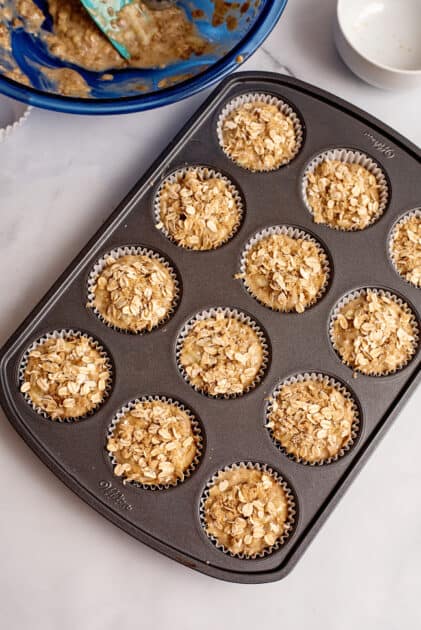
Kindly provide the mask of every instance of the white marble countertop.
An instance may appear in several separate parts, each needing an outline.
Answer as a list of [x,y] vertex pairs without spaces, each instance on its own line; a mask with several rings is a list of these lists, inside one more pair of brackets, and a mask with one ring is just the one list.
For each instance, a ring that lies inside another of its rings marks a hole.
[[[0,457],[3,473],[0,478],[0,624],[9,630],[106,630],[140,628],[207,629],[269,626],[339,630],[353,630],[357,627],[390,630],[421,627],[420,587],[421,581],[421,507],[419,453],[421,438],[421,391],[417,392],[290,576],[281,582],[257,587],[223,583],[192,572],[135,541],[95,513],[60,483],[38,460],[14,432],[0,411]],[[0,344],[7,338],[104,219],[201,102],[203,94],[162,110],[111,118],[74,117],[35,110],[26,125],[0,146],[0,259],[3,271],[0,275]],[[421,91],[409,93],[386,93],[365,85],[346,69],[335,53],[331,30],[335,1],[291,0],[284,16],[262,49],[242,68],[276,71],[283,63],[299,78],[312,82],[364,108],[421,146]]]

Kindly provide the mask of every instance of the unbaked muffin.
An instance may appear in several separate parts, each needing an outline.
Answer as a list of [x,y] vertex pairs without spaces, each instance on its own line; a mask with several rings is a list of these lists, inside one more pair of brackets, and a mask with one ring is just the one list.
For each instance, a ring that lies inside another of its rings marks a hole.
[[158,193],[158,211],[159,221],[156,226],[178,245],[187,249],[202,251],[212,250],[219,247],[230,239],[239,227],[242,216],[242,205],[240,197],[231,183],[225,178],[210,170],[201,168],[190,168],[179,172],[164,181]]
[[241,395],[255,385],[260,380],[262,371],[266,362],[266,352],[263,335],[251,322],[242,321],[234,314],[222,311],[208,317],[195,321],[181,338],[179,344],[179,354],[178,359],[181,370],[188,382],[196,389],[211,396],[230,396]]
[[269,551],[277,542],[281,542],[288,533],[291,526],[289,515],[289,501],[283,486],[272,474],[263,470],[240,467],[219,471],[212,482],[202,505],[205,531],[213,539],[216,544],[232,554],[252,558]]
[[257,238],[256,242],[247,249],[244,256],[241,273],[235,276],[241,278],[249,292],[264,305],[275,310],[286,312],[294,311],[301,313],[320,298],[326,286],[329,273],[329,263],[325,252],[315,240],[301,236],[290,235],[286,233],[275,233]]
[[394,265],[397,271],[404,279],[418,287],[421,287],[421,210],[410,215],[398,223],[393,232],[390,247],[392,259]]
[[53,420],[80,418],[97,408],[104,399],[111,382],[111,368],[109,360],[102,349],[97,346],[91,339],[81,335],[64,333],[59,336],[43,339],[29,352],[23,372],[23,380],[20,389],[35,408],[43,411]]
[[178,294],[177,282],[173,271],[169,266],[150,252],[139,254],[128,254],[116,256],[108,256],[103,267],[96,276],[95,280],[90,288],[91,298],[88,303],[107,324],[128,332],[138,333],[151,330],[166,320],[174,309]]
[[405,366],[416,352],[418,343],[418,326],[410,308],[395,297],[383,291],[378,291],[367,289],[344,303],[334,315],[331,333],[333,345],[345,364],[367,375],[379,375],[391,373]]
[[107,449],[114,462],[114,474],[125,481],[148,485],[174,485],[184,480],[200,452],[200,434],[196,422],[190,413],[177,403],[157,398],[136,401],[118,417],[107,442]]
[[230,111],[220,122],[220,140],[222,148],[229,158],[242,167],[251,171],[269,171],[274,170],[291,161],[295,156],[299,148],[299,141],[293,119],[291,116],[281,111],[281,103],[262,100],[253,100],[241,104]]
[[307,175],[306,195],[315,223],[324,224],[336,229],[348,231],[365,229],[381,215],[380,198],[380,186],[375,175],[362,165],[333,159],[324,159],[314,170]]
[[267,426],[272,436],[283,448],[287,453],[302,461],[309,463],[321,463],[336,457],[352,442],[352,434],[358,423],[358,412],[350,394],[342,387],[328,378],[320,378],[308,376],[300,380],[286,382],[280,387],[270,402]]

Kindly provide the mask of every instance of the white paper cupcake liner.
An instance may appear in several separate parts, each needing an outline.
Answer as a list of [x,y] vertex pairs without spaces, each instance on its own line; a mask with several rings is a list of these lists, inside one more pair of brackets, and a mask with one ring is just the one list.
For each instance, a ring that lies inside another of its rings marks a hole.
[[291,106],[279,98],[267,93],[247,93],[236,97],[227,103],[222,110],[218,118],[216,128],[217,135],[220,147],[226,156],[235,163],[238,163],[225,151],[222,130],[224,121],[231,112],[245,104],[258,101],[277,106],[280,111],[292,121],[295,133],[296,140],[296,144],[294,152],[292,156],[286,158],[275,167],[277,168],[256,171],[252,171],[241,165],[238,166],[252,172],[270,172],[275,171],[293,161],[300,151],[303,143],[303,127],[300,119],[298,115]]
[[[200,312],[188,320],[184,325],[177,338],[176,345],[176,360],[178,369],[185,380],[195,391],[209,398],[220,399],[232,399],[240,397],[252,390],[261,382],[267,371],[270,356],[269,343],[265,333],[258,323],[252,317],[246,313],[237,309],[228,307],[214,307]],[[262,363],[258,372],[253,382],[240,393],[224,394],[212,395],[203,390],[192,383],[185,369],[181,363],[180,356],[185,338],[197,322],[214,317],[221,314],[230,318],[234,318],[239,321],[250,326],[257,336],[262,348]]]
[[23,125],[32,111],[32,107],[3,95],[0,95],[0,142],[2,142]]
[[46,419],[54,422],[67,423],[79,422],[93,415],[104,403],[111,393],[114,377],[114,368],[110,357],[99,341],[87,334],[78,330],[68,329],[62,329],[50,332],[42,336],[36,340],[28,347],[23,356],[20,365],[18,373],[18,383],[19,391],[24,381],[24,375],[28,362],[30,353],[49,339],[56,339],[61,338],[65,339],[72,338],[82,338],[87,339],[92,347],[96,349],[99,353],[106,361],[104,367],[108,370],[110,375],[104,391],[102,400],[88,412],[82,416],[53,419],[46,411],[42,409],[33,402],[28,393],[22,393],[29,406],[40,415]]
[[[112,435],[117,425],[121,418],[135,407],[137,403],[158,401],[176,406],[182,411],[186,413],[190,419],[192,430],[198,440],[196,444],[196,454],[190,466],[185,470],[183,479],[177,479],[174,483],[168,484],[147,484],[134,481],[128,481],[122,476],[114,476],[118,479],[120,479],[123,484],[147,490],[164,490],[175,487],[185,482],[197,468],[200,463],[203,453],[204,448],[202,427],[196,417],[189,408],[179,401],[165,396],[155,395],[139,397],[131,401],[120,409],[114,417],[108,428],[106,443]],[[107,445],[105,445],[106,454],[112,466],[114,475],[114,468],[118,463],[112,453],[107,449]]]
[[[357,290],[351,291],[341,298],[334,307],[330,317],[329,326],[329,335],[332,346],[341,362],[348,367],[353,370],[354,374],[360,374],[364,376],[377,377],[388,376],[396,373],[405,368],[413,359],[418,351],[419,343],[419,325],[418,318],[412,307],[404,300],[394,293],[390,292],[386,290],[374,287],[367,287]],[[335,343],[334,338],[334,323],[340,312],[343,307],[354,299],[367,294],[368,290],[369,291],[388,298],[394,301],[406,311],[411,317],[411,323],[413,330],[415,339],[412,354],[408,358],[407,362],[392,370],[385,372],[363,372],[351,364],[345,361]]]
[[[122,246],[109,251],[96,261],[89,274],[87,284],[87,308],[91,309],[101,322],[110,328],[118,332],[126,334],[138,335],[147,334],[160,327],[170,320],[178,305],[180,298],[180,284],[173,263],[169,261],[156,251],[140,246]],[[104,317],[95,306],[95,298],[94,287],[101,273],[107,265],[107,259],[111,257],[117,260],[119,258],[127,255],[142,255],[156,260],[166,267],[174,284],[175,291],[172,306],[165,317],[159,321],[159,323],[151,329],[143,329],[136,331],[115,326]]]
[[[154,201],[154,216],[155,226],[173,243],[177,246],[190,251],[196,251],[200,252],[211,251],[218,249],[232,239],[238,231],[244,219],[244,206],[243,199],[237,187],[229,178],[218,171],[201,165],[180,168],[173,172],[163,179],[156,193]],[[239,213],[237,222],[230,233],[223,241],[216,246],[210,249],[198,249],[182,245],[171,235],[162,222],[160,208],[160,197],[164,183],[174,183],[181,180],[187,172],[196,172],[202,175],[204,180],[216,178],[224,182],[232,195]]]
[[390,195],[389,191],[389,187],[386,176],[380,165],[366,154],[359,151],[343,148],[329,150],[323,152],[314,157],[306,167],[301,182],[301,191],[304,202],[309,213],[313,216],[314,212],[307,196],[308,176],[313,173],[318,166],[326,160],[335,160],[351,164],[357,164],[365,168],[375,176],[379,190],[379,208],[376,214],[372,218],[367,226],[360,228],[357,226],[350,229],[346,229],[325,223],[322,224],[339,231],[361,231],[361,229],[366,229],[377,221],[384,213],[388,204]]
[[[300,464],[314,467],[330,464],[339,460],[352,449],[360,433],[361,425],[361,416],[359,407],[356,401],[355,394],[348,389],[349,388],[336,379],[325,374],[314,372],[306,372],[294,375],[279,382],[271,394],[267,404],[265,413],[266,427],[273,442],[287,458]],[[306,382],[309,381],[317,381],[333,387],[341,393],[347,400],[351,400],[354,418],[351,429],[351,436],[349,440],[340,450],[336,455],[316,461],[309,461],[290,452],[283,446],[282,442],[275,437],[272,429],[266,425],[273,410],[273,403],[284,386],[300,382]]]
[[[325,281],[321,289],[315,297],[304,309],[307,310],[319,302],[326,292],[331,278],[331,267],[329,257],[325,248],[317,239],[307,232],[296,227],[285,225],[274,226],[268,227],[254,234],[245,245],[241,254],[239,270],[241,275],[246,273],[246,265],[248,253],[255,244],[269,236],[281,234],[288,236],[295,239],[302,239],[312,243],[317,247],[322,262],[323,270],[325,274]],[[294,313],[295,309],[284,311],[280,309],[275,309],[265,303],[255,296],[252,290],[247,284],[246,277],[241,278],[244,287],[251,297],[264,307],[277,312],[290,313]]]
[[[266,557],[283,546],[287,540],[292,535],[296,521],[297,513],[297,506],[295,497],[291,488],[279,473],[267,465],[249,461],[245,461],[226,466],[215,473],[207,483],[202,493],[199,505],[199,517],[202,528],[208,539],[214,544],[217,549],[234,558],[249,560],[253,560]],[[238,554],[233,553],[222,544],[212,535],[208,533],[206,529],[205,508],[205,503],[209,496],[209,492],[212,487],[217,481],[218,473],[222,471],[238,470],[243,468],[259,470],[272,476],[281,486],[285,493],[288,505],[288,516],[284,525],[284,531],[277,541],[271,546],[254,555]]]
[[421,220],[421,207],[413,209],[407,212],[403,215],[395,222],[389,235],[388,242],[388,252],[389,258],[397,274],[409,285],[413,286],[417,288],[421,288],[420,286],[412,282],[405,277],[398,269],[396,264],[393,250],[393,246],[395,238],[396,237],[398,228],[404,224],[411,219],[415,217]]

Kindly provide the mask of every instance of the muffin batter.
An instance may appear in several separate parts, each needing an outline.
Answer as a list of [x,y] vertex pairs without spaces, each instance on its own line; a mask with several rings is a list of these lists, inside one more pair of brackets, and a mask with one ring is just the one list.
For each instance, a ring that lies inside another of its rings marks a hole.
[[132,56],[128,62],[124,60],[104,36],[78,0],[48,0],[49,10],[52,16],[54,25],[53,34],[44,34],[51,52],[56,56],[64,60],[78,65],[89,70],[102,71],[112,68],[127,67],[153,67],[164,66],[177,60],[188,59],[192,54],[201,55],[206,51],[208,44],[198,34],[194,25],[186,17],[183,11],[174,5],[161,10],[151,11],[142,5],[142,9],[149,17],[147,32],[153,32],[150,38],[138,35],[145,32],[145,22],[141,12],[134,12],[131,5],[126,7],[119,18],[122,28],[118,38],[126,47]]
[[217,315],[195,322],[183,340],[179,359],[181,367],[185,372],[191,385],[203,392],[212,396],[235,395],[241,394],[248,390],[256,382],[264,360],[264,350],[260,339],[256,331],[247,323],[239,321],[236,317],[222,312]]
[[361,230],[366,228],[379,218],[381,213],[380,202],[380,187],[375,176],[366,168],[356,163],[349,163],[338,160],[326,159],[313,170],[315,171],[308,174],[306,193],[309,206],[313,214],[314,222],[320,224],[325,224],[333,228],[346,231]]
[[243,555],[249,558],[268,550],[288,531],[287,525],[288,515],[288,500],[284,489],[274,476],[264,471],[242,467],[237,469],[233,469],[219,471],[209,491],[209,495],[204,502],[204,516],[206,532],[228,551],[236,555]]
[[368,289],[341,307],[333,322],[332,339],[333,344],[345,364],[365,374],[372,375],[379,375],[391,373],[405,366],[416,352],[417,346],[417,326],[411,311],[407,305],[399,303],[396,298],[390,297],[383,292],[378,292]]
[[138,402],[119,419],[107,443],[107,449],[116,462],[113,473],[125,480],[150,485],[160,484],[173,485],[184,479],[186,470],[190,467],[198,452],[199,436],[193,429],[190,415],[178,405],[174,403],[157,399]]
[[221,142],[224,152],[235,162],[244,168],[254,172],[271,171],[291,161],[297,152],[297,138],[293,120],[282,112],[278,105],[257,100],[251,102],[247,102],[234,109],[226,115],[221,124]]
[[68,68],[43,68],[43,74],[51,80],[52,80],[61,95],[83,98],[89,97],[90,93],[90,89],[88,85],[81,75],[75,70]]
[[34,348],[30,353],[24,373],[23,382],[20,389],[34,405],[47,413],[52,420],[75,418],[83,416],[97,407],[103,400],[111,379],[111,374],[108,360],[92,343],[89,339],[82,336],[69,335],[57,338],[48,338]]
[[309,377],[304,380],[290,383],[285,383],[271,402],[271,408],[267,425],[272,435],[284,448],[288,453],[309,463],[321,462],[337,455],[351,441],[352,425],[357,419],[353,401],[327,379],[323,380],[317,380]]
[[87,305],[95,309],[106,322],[119,329],[134,332],[150,331],[165,320],[173,309],[177,293],[175,281],[170,269],[161,261],[149,255],[137,255],[129,254],[115,258],[110,256],[106,259],[105,266],[99,274],[92,288],[93,299]]
[[242,212],[233,190],[233,186],[226,180],[216,176],[211,171],[192,168],[178,174],[175,181],[165,180],[159,193],[159,214],[160,222],[156,225],[160,229],[164,229],[170,237],[180,246],[189,249],[205,251],[214,249],[220,246],[230,238],[239,226]]
[[245,257],[244,272],[234,276],[242,279],[250,293],[263,304],[268,307],[282,312],[295,311],[300,314],[319,299],[326,285],[328,277],[328,259],[321,247],[313,241],[280,233],[275,233],[261,238],[250,248]]
[[[142,11],[134,10],[133,6],[126,6],[116,18],[122,27],[117,38],[125,45],[132,57],[127,61],[122,58],[91,18],[78,0],[46,0],[53,24],[52,32],[42,28],[45,16],[32,0],[6,1],[0,4],[0,42],[1,54],[0,70],[6,76],[24,84],[29,84],[28,77],[22,73],[13,57],[11,47],[11,30],[22,28],[45,42],[51,54],[65,62],[74,64],[89,71],[102,72],[107,70],[132,67],[137,68],[161,68],[176,62],[188,59],[192,56],[200,56],[211,51],[211,44],[200,36],[194,23],[190,21],[180,7],[170,6],[160,10],[150,10],[139,1]],[[90,97],[90,91],[83,77],[76,69],[47,67],[39,65],[40,71],[54,84],[57,92],[64,95],[82,97]],[[145,27],[145,12],[148,16],[148,23]]]
[[415,214],[406,218],[398,224],[393,234],[391,245],[392,260],[398,273],[409,282],[421,288],[421,213],[420,211]]

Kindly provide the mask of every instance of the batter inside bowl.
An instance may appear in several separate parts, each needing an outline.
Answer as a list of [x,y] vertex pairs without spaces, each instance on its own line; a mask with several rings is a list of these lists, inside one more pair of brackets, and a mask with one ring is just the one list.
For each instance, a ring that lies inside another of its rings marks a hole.
[[209,44],[199,36],[193,23],[188,20],[182,9],[176,6],[169,6],[161,10],[154,11],[144,8],[149,17],[148,24],[140,11],[131,11],[133,5],[126,6],[120,13],[118,19],[122,26],[119,39],[130,52],[131,59],[125,62],[98,28],[78,0],[48,0],[49,10],[53,19],[54,28],[52,34],[44,35],[52,53],[63,60],[79,65],[89,70],[99,71],[126,66],[139,67],[154,67],[166,65],[177,60],[188,59],[192,54],[201,55]]
[[[44,41],[50,53],[60,60],[90,71],[103,72],[114,69],[132,68],[162,68],[172,63],[203,55],[211,50],[211,44],[200,36],[194,23],[189,20],[183,10],[177,6],[169,6],[160,10],[151,10],[142,6],[149,17],[145,27],[144,13],[132,10],[132,6],[126,6],[116,18],[122,27],[118,38],[130,52],[131,58],[127,61],[122,58],[99,29],[78,0],[48,0],[47,4],[52,20],[51,31],[45,28],[43,11],[31,0],[19,0],[15,2],[0,2],[0,69],[4,75],[27,85],[28,79],[17,66],[12,54],[11,33],[14,29],[22,29]],[[55,82],[57,92],[69,96],[87,97],[91,94],[88,86],[78,70],[68,68],[55,68],[53,74],[50,68],[39,66],[46,79]]]

